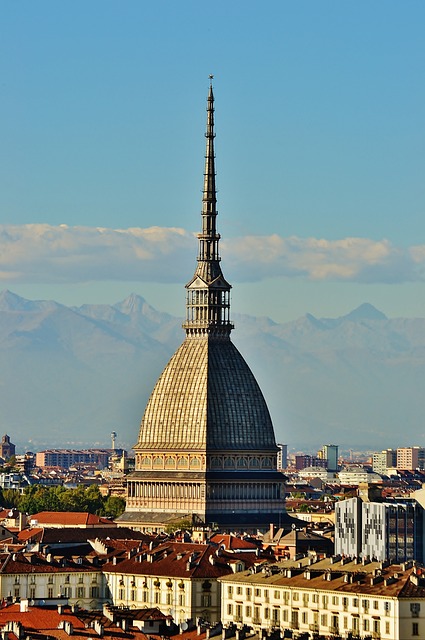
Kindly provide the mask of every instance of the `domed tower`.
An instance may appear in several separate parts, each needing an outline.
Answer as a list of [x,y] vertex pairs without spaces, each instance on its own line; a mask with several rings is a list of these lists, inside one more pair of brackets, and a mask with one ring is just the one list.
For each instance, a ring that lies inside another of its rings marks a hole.
[[217,210],[216,201],[214,140],[214,102],[213,89],[211,84],[207,102],[206,153],[202,208],[202,231],[198,234],[199,250],[195,274],[186,286],[186,303],[185,340],[164,369],[153,390],[142,419],[138,441],[135,447],[135,472],[128,476],[126,513],[120,518],[121,523],[146,529],[159,528],[171,520],[189,517],[199,523],[216,523],[220,528],[245,529],[269,528],[270,523],[284,524],[284,477],[277,470],[277,451],[272,422],[265,400],[252,372],[230,338],[233,325],[230,319],[230,285],[224,277],[220,266],[219,245],[220,236],[216,229]]

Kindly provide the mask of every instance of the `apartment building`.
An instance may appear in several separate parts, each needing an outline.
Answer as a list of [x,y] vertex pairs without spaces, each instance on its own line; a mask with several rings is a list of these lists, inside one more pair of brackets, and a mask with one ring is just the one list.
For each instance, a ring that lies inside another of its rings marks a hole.
[[315,562],[315,557],[305,557],[297,561],[287,561],[271,566],[264,567],[257,573],[253,570],[220,578],[222,589],[222,620],[225,627],[234,625],[240,629],[245,626],[260,635],[277,631],[287,638],[289,633],[311,638],[313,634],[325,637],[358,638],[379,638],[383,640],[403,640],[425,636],[425,582],[419,568],[410,563],[399,565],[386,565],[382,563],[360,563],[350,559],[336,556]]
[[255,553],[228,553],[220,548],[205,544],[165,542],[154,549],[130,552],[127,558],[118,562],[113,560],[103,566],[103,574],[114,605],[126,607],[157,607],[164,613],[173,617],[174,621],[180,624],[199,617],[211,623],[217,623],[221,620],[220,603],[220,584],[217,579],[231,573],[243,570],[259,561]]
[[49,600],[62,597],[67,598],[70,605],[75,605],[87,609],[98,609],[104,602],[109,601],[109,593],[103,579],[100,567],[95,558],[77,555],[75,557],[55,556],[49,554],[16,552],[18,553],[0,553],[0,594],[2,599],[19,600],[23,599],[34,600]]
[[335,553],[351,556],[374,558],[382,561],[401,562],[414,559],[420,562],[424,561],[424,510],[417,500],[394,501],[388,502],[365,502],[356,497],[335,503]]
[[408,470],[413,471],[417,469],[425,470],[425,448],[417,446],[409,447],[397,448],[397,461],[396,465],[397,469],[402,470]]

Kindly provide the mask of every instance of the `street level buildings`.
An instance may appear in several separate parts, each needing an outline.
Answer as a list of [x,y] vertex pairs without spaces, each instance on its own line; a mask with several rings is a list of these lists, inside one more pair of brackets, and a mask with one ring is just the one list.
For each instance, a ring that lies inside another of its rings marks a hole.
[[263,568],[259,572],[247,571],[219,579],[222,585],[222,620],[225,627],[233,626],[240,629],[247,627],[259,635],[278,632],[284,637],[358,638],[363,639],[402,640],[425,637],[425,582],[422,576],[422,569],[410,563],[392,565],[383,563],[358,561],[352,558],[337,556],[320,560],[313,556],[307,556],[297,561],[287,561]]

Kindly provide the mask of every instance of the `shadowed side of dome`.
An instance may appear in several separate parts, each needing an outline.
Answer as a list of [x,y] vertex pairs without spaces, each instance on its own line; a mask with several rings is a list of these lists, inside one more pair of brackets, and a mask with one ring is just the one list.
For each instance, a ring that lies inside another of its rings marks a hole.
[[254,376],[241,354],[230,340],[210,340],[208,355],[208,385],[207,446],[208,450],[230,450],[273,451],[277,450],[272,422],[264,397]]

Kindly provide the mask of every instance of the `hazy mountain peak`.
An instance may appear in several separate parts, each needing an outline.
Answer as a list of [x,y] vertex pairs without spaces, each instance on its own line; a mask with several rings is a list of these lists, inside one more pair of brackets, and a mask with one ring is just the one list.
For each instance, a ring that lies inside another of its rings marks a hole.
[[369,320],[386,320],[388,319],[386,315],[380,311],[370,303],[364,303],[343,317],[344,320],[350,320],[355,321],[368,319]]
[[62,306],[53,301],[34,301],[28,300],[6,289],[0,292],[0,311],[40,311],[48,309],[54,309]]
[[134,313],[144,312],[148,309],[152,309],[143,297],[136,294],[132,292],[129,296],[122,301],[113,305],[114,307],[118,309],[123,313],[129,314]]

